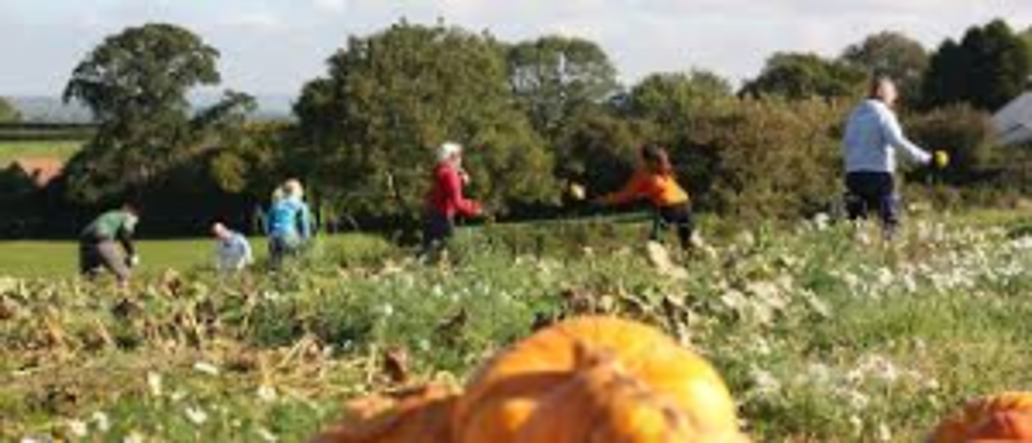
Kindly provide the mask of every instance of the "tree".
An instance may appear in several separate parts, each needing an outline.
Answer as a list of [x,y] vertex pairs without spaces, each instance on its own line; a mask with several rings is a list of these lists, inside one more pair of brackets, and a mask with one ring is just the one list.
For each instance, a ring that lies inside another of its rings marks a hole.
[[673,124],[687,117],[700,107],[708,105],[716,101],[733,97],[731,84],[725,79],[709,71],[694,71],[687,73],[666,73],[649,75],[631,89],[626,107],[628,112],[635,117],[651,120],[660,124]]
[[3,97],[0,97],[0,122],[16,122],[20,120],[21,116],[17,109],[7,100]]
[[841,56],[841,60],[853,66],[873,74],[887,75],[894,79],[899,85],[904,99],[910,101],[916,101],[921,91],[921,81],[929,64],[929,55],[923,46],[918,42],[900,33],[886,31],[869,36],[862,42],[847,47]]
[[595,108],[578,114],[572,118],[558,145],[556,174],[563,179],[584,185],[594,194],[617,190],[628,178],[634,170],[639,148],[644,144],[651,141],[655,128],[646,122],[638,119],[625,118],[612,112]]
[[605,52],[596,44],[588,40],[555,36],[548,36],[512,46],[507,52],[510,82],[513,89],[529,116],[534,128],[542,134],[553,137],[569,117],[585,106],[602,103],[617,92],[619,87],[616,78],[616,71]]
[[243,122],[243,116],[254,108],[253,98],[243,94],[228,92],[222,102],[194,116],[186,94],[197,86],[217,84],[221,79],[216,67],[218,52],[188,30],[169,24],[150,24],[127,29],[107,39],[87,56],[75,69],[64,93],[65,101],[78,100],[90,109],[99,125],[96,135],[71,161],[68,168],[68,185],[73,201],[94,202],[142,188],[162,173],[190,159],[201,151],[215,147],[224,131]]
[[329,60],[329,76],[308,82],[296,107],[304,156],[313,160],[302,168],[335,204],[335,209],[358,215],[388,216],[420,214],[434,161],[433,148],[450,139],[466,146],[473,193],[502,212],[513,204],[539,202],[556,196],[551,176],[552,159],[522,113],[515,106],[502,52],[490,37],[453,28],[412,25],[403,22],[367,38],[354,37]]
[[795,100],[817,97],[828,99],[854,96],[861,90],[866,76],[861,70],[839,61],[827,60],[815,54],[777,53],[768,60],[760,76],[744,86],[742,93],[751,96],[775,95]]
[[1026,90],[1032,69],[1032,50],[1026,40],[1018,35],[1003,20],[996,20],[982,27],[973,27],[968,30],[960,43],[950,39],[944,42],[933,56],[925,79],[924,92],[924,101],[927,106],[932,107],[966,103],[983,110],[995,111]]

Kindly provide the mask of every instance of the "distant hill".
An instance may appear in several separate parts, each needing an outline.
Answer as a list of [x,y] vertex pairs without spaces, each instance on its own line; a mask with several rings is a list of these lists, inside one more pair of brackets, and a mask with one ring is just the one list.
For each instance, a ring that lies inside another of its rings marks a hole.
[[76,103],[66,105],[59,97],[33,96],[10,96],[5,97],[20,113],[23,121],[37,123],[88,123],[92,120],[89,111],[84,107]]
[[[88,110],[78,103],[65,104],[59,97],[37,96],[10,96],[5,98],[21,113],[23,121],[37,123],[90,123],[92,118]],[[255,120],[261,121],[276,120],[287,120],[292,119],[292,107],[293,97],[286,95],[261,95],[256,97],[258,104],[258,110],[251,116]],[[221,96],[214,94],[196,94],[192,100],[196,110],[203,109],[215,103]]]
[[[258,106],[257,111],[252,115],[252,119],[258,121],[281,120],[288,120],[293,119],[293,105],[294,97],[286,94],[255,95]],[[223,96],[215,93],[202,93],[193,95],[192,102],[196,110],[204,109],[216,103]]]

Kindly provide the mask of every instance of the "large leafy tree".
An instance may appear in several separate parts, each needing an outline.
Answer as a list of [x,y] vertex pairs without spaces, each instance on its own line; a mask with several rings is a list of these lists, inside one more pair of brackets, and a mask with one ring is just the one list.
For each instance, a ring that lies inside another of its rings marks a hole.
[[600,104],[618,92],[619,85],[616,79],[617,72],[609,58],[602,48],[593,42],[584,39],[555,36],[547,36],[535,40],[518,43],[508,49],[507,56],[511,86],[538,132],[553,138],[574,115],[588,106]]
[[64,93],[65,101],[76,100],[88,106],[99,125],[96,135],[70,163],[68,177],[69,196],[79,202],[93,202],[140,191],[165,172],[224,142],[222,136],[229,130],[242,124],[244,115],[254,108],[253,98],[243,94],[228,92],[221,102],[195,115],[186,96],[195,87],[220,83],[220,76],[216,66],[218,52],[188,30],[169,24],[148,24],[131,28],[108,38],[88,55],[75,69]]
[[20,120],[21,116],[17,109],[7,100],[3,97],[0,97],[0,122],[9,122],[16,121]]
[[840,61],[825,59],[815,54],[799,53],[779,53],[769,58],[760,76],[745,85],[742,91],[744,95],[757,96],[773,95],[795,100],[818,97],[828,99],[849,97],[857,94],[862,88],[866,75],[863,71]]
[[729,81],[712,72],[696,70],[688,73],[665,73],[649,75],[631,89],[626,105],[627,111],[635,117],[651,120],[661,124],[676,124],[700,108],[712,104],[713,102],[733,97],[732,87]]
[[467,146],[467,165],[473,177],[472,192],[500,211],[515,203],[533,203],[555,196],[555,187],[551,185],[552,159],[522,113],[515,107],[502,52],[490,37],[441,26],[431,27],[401,23],[367,38],[353,38],[328,61],[329,75],[307,83],[295,108],[304,149],[297,166],[322,187],[324,196],[336,203],[337,208],[354,214],[375,216],[419,214],[434,162],[433,147],[451,139]]
[[1000,19],[983,26],[970,28],[959,43],[951,39],[944,42],[933,56],[924,83],[924,102],[931,107],[963,103],[969,104],[979,109],[994,111],[1007,103],[1026,89],[1032,69],[1032,51],[1027,40],[1014,32],[1007,23]]
[[903,92],[904,99],[914,101],[921,92],[921,81],[929,64],[929,56],[923,45],[901,33],[886,31],[869,36],[861,42],[847,47],[842,54],[841,59],[851,65],[873,74],[887,75],[896,80]]

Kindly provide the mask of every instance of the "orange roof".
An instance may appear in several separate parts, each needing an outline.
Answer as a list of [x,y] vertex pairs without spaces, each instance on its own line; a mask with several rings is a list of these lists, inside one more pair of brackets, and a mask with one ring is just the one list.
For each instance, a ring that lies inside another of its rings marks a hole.
[[38,187],[44,187],[61,174],[64,166],[64,161],[58,158],[42,157],[36,157],[32,158],[22,158],[14,160],[13,165],[18,167],[24,171],[34,182]]

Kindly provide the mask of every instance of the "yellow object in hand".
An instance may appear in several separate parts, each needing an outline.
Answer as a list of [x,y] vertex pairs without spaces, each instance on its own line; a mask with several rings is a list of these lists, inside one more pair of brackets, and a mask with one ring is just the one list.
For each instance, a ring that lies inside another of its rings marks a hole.
[[934,163],[937,167],[941,169],[945,168],[949,165],[950,161],[949,154],[945,151],[936,151],[934,154]]
[[577,200],[584,200],[586,197],[586,191],[584,186],[579,184],[574,183],[569,186],[569,192],[570,196]]

